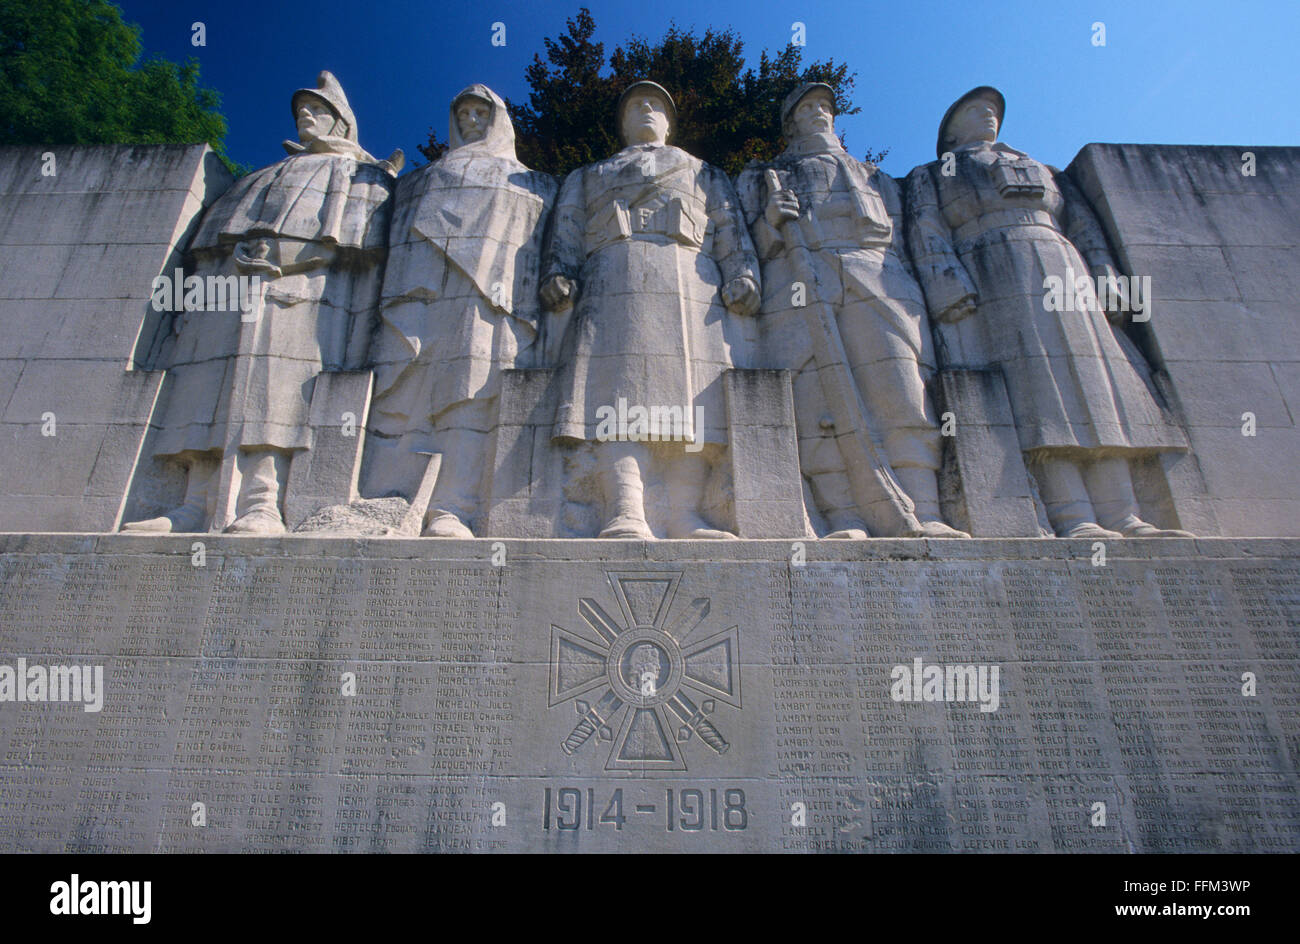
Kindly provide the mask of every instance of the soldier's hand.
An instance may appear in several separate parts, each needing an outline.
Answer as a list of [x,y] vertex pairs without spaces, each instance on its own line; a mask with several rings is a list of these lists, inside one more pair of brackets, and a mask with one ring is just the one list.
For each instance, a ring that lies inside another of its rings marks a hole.
[[765,216],[769,224],[775,228],[779,228],[784,222],[797,219],[799,215],[799,200],[793,191],[785,189],[780,189],[770,192],[765,212]]
[[781,186],[779,177],[774,169],[769,168],[764,175],[768,191],[768,198],[765,210],[765,219],[774,228],[779,228],[785,221],[797,219],[799,214],[799,201],[794,192]]
[[265,239],[257,239],[239,243],[234,248],[233,257],[237,270],[243,274],[256,274],[266,278],[277,278],[281,276],[281,269],[274,260],[278,259],[277,246]]
[[550,277],[542,285],[539,292],[542,302],[547,309],[553,311],[563,310],[572,304],[578,288],[576,281],[559,274]]
[[377,162],[384,171],[392,176],[396,177],[404,166],[406,158],[402,149],[396,148],[387,159]]
[[754,314],[758,311],[761,301],[756,282],[748,276],[742,276],[732,280],[723,286],[721,293],[725,305],[732,313],[745,316]]
[[939,315],[939,320],[944,323],[954,323],[964,319],[975,313],[978,303],[978,297],[974,294],[967,294]]

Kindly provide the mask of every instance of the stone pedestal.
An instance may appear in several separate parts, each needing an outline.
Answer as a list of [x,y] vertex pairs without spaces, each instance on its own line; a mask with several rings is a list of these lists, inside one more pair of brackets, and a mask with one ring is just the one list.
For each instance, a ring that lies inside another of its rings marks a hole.
[[[710,543],[516,540],[471,540],[0,535],[0,666],[103,666],[102,711],[70,703],[0,702],[0,841],[3,851],[492,851],[1300,851],[1300,546],[1295,541],[1230,539],[1113,542],[1100,566],[1091,543],[1060,540],[809,542],[804,566],[793,565],[788,541]],[[919,661],[944,673],[943,700],[894,700]]]
[[358,497],[358,482],[362,459],[373,378],[371,371],[322,372],[315,380],[311,405],[312,448],[295,454],[291,463],[284,504],[284,516],[287,527],[291,530],[322,506],[350,502]]
[[1004,381],[1000,372],[989,370],[943,370],[940,375],[942,394],[940,401],[953,423],[951,446],[953,472],[958,485],[949,503],[955,522],[978,538],[1031,535],[1039,528],[1038,514],[1017,435]]

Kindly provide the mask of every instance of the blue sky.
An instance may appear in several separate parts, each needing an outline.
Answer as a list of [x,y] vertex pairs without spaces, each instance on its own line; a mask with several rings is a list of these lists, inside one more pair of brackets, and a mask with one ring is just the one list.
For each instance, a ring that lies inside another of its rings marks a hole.
[[[731,27],[742,37],[747,58],[785,46],[795,20],[806,24],[805,62],[830,58],[856,69],[858,114],[841,121],[852,153],[889,146],[884,169],[897,176],[932,158],[937,121],[953,99],[974,85],[990,84],[1002,89],[1009,103],[1003,141],[1063,167],[1088,141],[1300,146],[1300,1],[1112,0],[890,0],[641,0],[637,2],[590,0],[599,40],[611,49],[634,33],[657,40],[672,20],[682,27]],[[581,5],[580,0],[448,3],[438,0],[266,0],[253,4],[191,0],[117,0],[128,20],[142,26],[145,49],[173,59],[199,58],[204,83],[222,93],[231,158],[257,167],[282,158],[281,140],[295,135],[287,101],[293,89],[312,84],[320,68],[337,74],[357,115],[363,146],[380,157],[400,146],[412,156],[432,124],[445,141],[448,99],[471,81],[483,82],[513,101],[527,97],[524,69]],[[191,46],[191,23],[206,23],[207,46]],[[491,46],[491,24],[506,23],[506,46]],[[1094,22],[1105,23],[1106,46],[1093,46]]]

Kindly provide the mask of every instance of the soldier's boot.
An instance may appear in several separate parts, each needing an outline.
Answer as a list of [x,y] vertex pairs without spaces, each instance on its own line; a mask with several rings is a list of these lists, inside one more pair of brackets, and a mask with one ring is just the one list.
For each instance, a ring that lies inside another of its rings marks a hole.
[[470,514],[464,511],[458,512],[448,509],[445,502],[443,506],[432,510],[426,515],[426,522],[421,536],[439,538],[474,538],[473,532],[465,523],[464,515]]
[[208,516],[208,495],[216,465],[209,460],[196,458],[188,464],[186,474],[186,491],[182,504],[158,517],[123,524],[121,530],[130,533],[190,533],[202,531]]
[[1065,538],[1104,539],[1121,539],[1122,533],[1102,527],[1097,521],[1097,515],[1078,466],[1073,461],[1057,458],[1047,458],[1033,462],[1033,471],[1050,522],[1057,536]]
[[903,490],[913,502],[915,516],[920,524],[920,531],[915,536],[931,538],[970,538],[970,534],[952,527],[942,520],[939,502],[937,476],[934,469],[912,466],[896,466],[893,471]]
[[487,434],[475,430],[457,429],[440,434],[439,439],[442,446],[442,459],[426,516],[423,536],[445,538],[471,538],[475,537],[469,525],[480,503],[480,492],[483,480],[483,455]]
[[1141,519],[1138,514],[1139,510],[1132,483],[1130,470],[1126,460],[1117,456],[1093,462],[1083,470],[1083,477],[1097,513],[1098,521],[1105,527],[1126,537],[1195,537],[1192,533],[1184,530],[1159,528]]
[[280,502],[289,464],[289,455],[274,449],[240,450],[239,461],[241,485],[236,505],[236,518],[224,531],[230,534],[267,535],[284,533],[286,529],[280,509]]
[[612,539],[655,540],[654,535],[645,519],[644,504],[644,449],[632,443],[609,442],[597,444],[596,449],[599,479],[606,508],[606,523],[597,537]]
[[836,471],[816,473],[810,477],[810,486],[815,503],[831,529],[823,539],[852,540],[863,540],[869,536],[869,529],[859,514],[845,473]]
[[698,512],[710,470],[709,462],[700,454],[685,453],[671,459],[667,474],[668,497],[670,506],[667,530],[669,537],[675,539],[694,539],[725,540],[738,538],[734,533],[711,527]]

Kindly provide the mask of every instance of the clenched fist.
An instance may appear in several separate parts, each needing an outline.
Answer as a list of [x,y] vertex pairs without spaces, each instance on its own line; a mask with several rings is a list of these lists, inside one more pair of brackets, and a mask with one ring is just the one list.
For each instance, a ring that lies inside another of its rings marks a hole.
[[559,274],[550,277],[542,285],[539,292],[542,302],[549,311],[559,311],[567,308],[572,305],[577,293],[578,286],[577,282]]
[[721,295],[725,305],[733,313],[739,315],[751,315],[757,312],[761,302],[756,282],[748,276],[741,276],[730,281],[721,289]]
[[765,174],[768,196],[765,212],[765,218],[772,227],[779,229],[784,222],[797,219],[799,215],[799,203],[797,195],[792,191],[781,186],[779,176],[775,170],[769,168]]
[[968,293],[939,315],[939,322],[951,324],[958,322],[975,313],[978,303],[978,296]]

